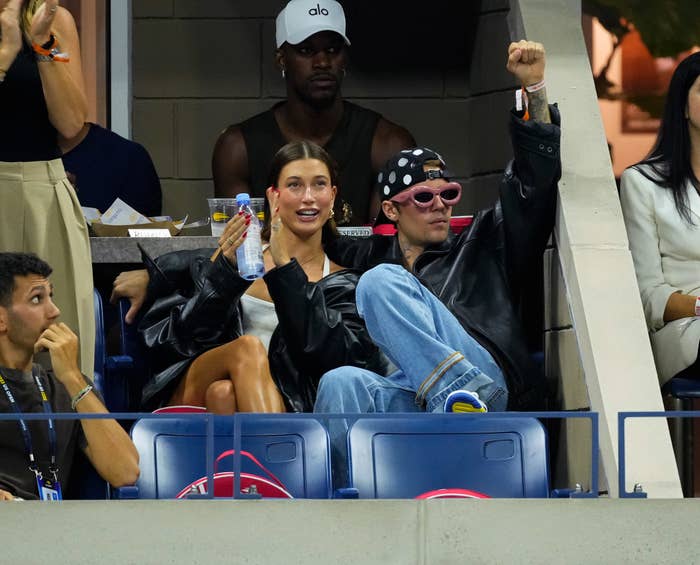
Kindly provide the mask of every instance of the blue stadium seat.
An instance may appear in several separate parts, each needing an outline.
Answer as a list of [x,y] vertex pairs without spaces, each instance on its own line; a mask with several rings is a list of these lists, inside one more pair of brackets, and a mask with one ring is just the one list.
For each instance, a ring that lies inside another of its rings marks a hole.
[[495,497],[519,498],[524,497],[545,498],[549,496],[548,453],[546,433],[541,423],[534,418],[481,415],[442,415],[424,414],[405,417],[367,418],[357,420],[348,431],[348,450],[351,487],[357,489],[359,498],[413,498],[428,491],[446,488],[458,488],[467,489]]
[[125,323],[124,318],[129,308],[129,302],[125,299],[120,300],[118,307],[119,337],[119,353],[115,355],[107,355],[106,340],[105,313],[103,300],[99,292],[95,288],[94,293],[94,301],[96,333],[94,379],[96,387],[104,399],[106,406],[110,412],[118,412],[137,411],[140,407],[140,398],[142,386],[146,379],[148,370],[145,356],[137,334],[137,323],[130,325]]
[[[241,449],[250,452],[266,467],[279,478],[294,498],[330,499],[332,492],[330,473],[330,451],[328,435],[324,427],[314,419],[308,418],[245,414],[241,421]],[[162,415],[155,419],[141,419],[132,426],[131,435],[140,455],[140,477],[137,483],[138,498],[173,498],[186,486],[206,474],[206,424],[203,419],[183,418]],[[233,448],[233,417],[216,417],[214,424],[214,457],[225,451]],[[261,474],[242,457],[241,471]],[[227,468],[222,470],[232,470],[232,465],[229,461]]]
[[104,398],[104,387],[105,363],[106,351],[105,340],[104,317],[103,305],[101,296],[95,288],[93,291],[93,297],[95,321],[95,344],[94,367],[94,375],[93,380],[96,388]]
[[106,357],[107,372],[120,382],[120,393],[121,411],[138,411],[141,407],[141,394],[143,385],[147,380],[150,371],[144,344],[142,343],[137,330],[140,316],[131,324],[126,324],[125,317],[130,307],[129,299],[121,298],[117,304],[119,331],[119,354]]

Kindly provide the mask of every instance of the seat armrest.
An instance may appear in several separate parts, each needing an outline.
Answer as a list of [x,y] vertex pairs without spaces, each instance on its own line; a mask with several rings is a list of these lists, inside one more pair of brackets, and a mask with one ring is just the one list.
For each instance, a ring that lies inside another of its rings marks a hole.
[[128,355],[116,355],[112,356],[108,356],[106,359],[105,365],[108,370],[130,369],[134,367],[134,361],[132,357]]
[[130,485],[132,486],[114,487],[111,488],[111,499],[124,500],[139,499],[139,488],[135,485]]
[[340,488],[335,490],[333,494],[333,499],[359,499],[359,493],[358,489],[350,487],[346,487],[344,488]]

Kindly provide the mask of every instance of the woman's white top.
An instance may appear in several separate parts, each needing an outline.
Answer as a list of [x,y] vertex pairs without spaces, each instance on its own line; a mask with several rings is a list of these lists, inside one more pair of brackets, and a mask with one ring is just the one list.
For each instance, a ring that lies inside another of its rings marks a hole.
[[689,225],[677,212],[671,191],[659,186],[631,167],[622,174],[620,198],[632,256],[659,377],[661,385],[693,363],[698,356],[698,346],[700,342],[700,317],[688,317],[664,324],[663,316],[669,297],[676,292],[693,295],[700,295],[700,196],[689,181],[687,187],[688,203],[694,225]]
[[[244,334],[253,335],[259,338],[268,351],[272,333],[273,333],[278,324],[278,318],[275,309],[275,304],[243,293],[241,298],[243,330]],[[322,277],[326,277],[330,272],[330,261],[327,255],[324,254],[324,261]]]

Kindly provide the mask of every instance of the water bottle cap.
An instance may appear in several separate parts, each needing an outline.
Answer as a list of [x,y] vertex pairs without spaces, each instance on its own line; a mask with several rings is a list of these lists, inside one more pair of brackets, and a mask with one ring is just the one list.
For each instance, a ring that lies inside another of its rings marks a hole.
[[236,195],[236,201],[237,205],[246,205],[250,204],[250,195],[247,193],[240,193]]

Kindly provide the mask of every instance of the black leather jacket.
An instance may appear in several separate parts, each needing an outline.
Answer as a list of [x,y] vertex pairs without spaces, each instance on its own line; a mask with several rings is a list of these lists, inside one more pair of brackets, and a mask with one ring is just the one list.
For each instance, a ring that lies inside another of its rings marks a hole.
[[[519,315],[523,287],[530,277],[542,277],[541,258],[553,227],[556,207],[557,183],[561,172],[559,148],[560,132],[560,116],[555,106],[549,106],[553,124],[523,121],[513,111],[510,128],[514,158],[506,167],[500,187],[500,199],[493,208],[478,212],[469,228],[456,237],[452,233],[445,242],[427,248],[415,261],[412,271],[456,316],[464,328],[491,353],[503,371],[509,388],[509,410],[531,410],[543,408],[547,392],[544,377],[534,365],[527,348]],[[363,240],[338,239],[327,248],[328,255],[338,263],[364,271],[378,264],[389,262],[403,264],[403,257],[396,237],[373,236]]]
[[[315,283],[309,283],[306,275],[295,259],[286,265],[269,271],[264,278],[275,305],[279,323],[271,338],[268,355],[272,375],[283,397],[288,410],[297,412],[312,411],[319,379],[327,371],[343,365],[353,365],[379,372],[385,371],[385,360],[371,340],[355,307],[355,288],[360,274],[349,269],[333,273]],[[153,376],[144,386],[142,399],[144,406],[151,408],[167,401],[179,380],[194,359],[203,352],[235,339],[243,334],[240,298],[251,283],[239,277],[235,269],[221,254],[213,264],[209,259],[213,249],[167,253],[152,261],[144,258],[150,277],[148,295],[150,306],[139,325],[139,331],[148,348]]]

